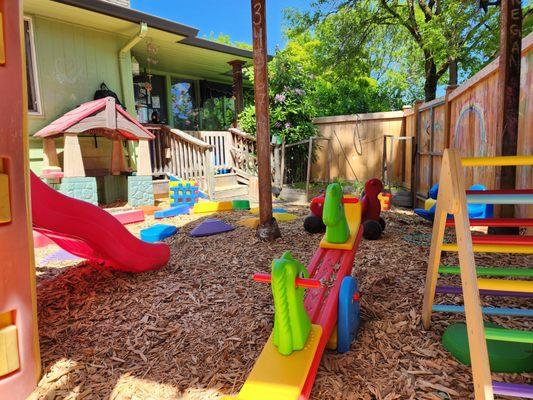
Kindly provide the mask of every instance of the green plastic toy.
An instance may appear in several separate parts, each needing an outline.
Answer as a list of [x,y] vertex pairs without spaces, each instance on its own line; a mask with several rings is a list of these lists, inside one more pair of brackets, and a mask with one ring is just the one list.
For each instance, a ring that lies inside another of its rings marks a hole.
[[274,300],[274,319],[273,342],[278,349],[279,353],[283,355],[290,355],[293,351],[302,350],[304,347],[311,329],[311,322],[304,305],[304,289],[295,286],[295,280],[297,277],[308,278],[308,272],[305,266],[293,258],[290,252],[285,252],[280,259],[275,259],[272,263],[272,282],[271,286]]
[[232,203],[233,210],[250,210],[250,204],[249,200],[233,200]]
[[[491,371],[496,372],[521,373],[528,372],[533,372],[533,344],[487,340],[487,348],[489,356],[489,362]],[[449,326],[445,331],[442,337],[442,344],[459,362],[465,365],[470,365],[470,356],[466,326],[464,323],[457,323]],[[484,327],[491,327],[498,328],[499,326],[495,324],[486,322]]]
[[328,185],[326,192],[323,210],[323,221],[326,226],[326,233],[325,237],[327,242],[332,243],[345,243],[349,238],[350,232],[345,213],[344,206],[342,202],[343,192],[341,185],[338,183],[333,183]]

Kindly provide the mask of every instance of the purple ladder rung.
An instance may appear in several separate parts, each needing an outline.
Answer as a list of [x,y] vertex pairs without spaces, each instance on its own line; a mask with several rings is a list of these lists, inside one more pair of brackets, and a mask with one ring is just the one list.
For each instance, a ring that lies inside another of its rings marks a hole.
[[494,394],[518,397],[529,399],[533,399],[533,386],[524,384],[515,384],[503,382],[493,382],[493,390]]
[[[489,296],[516,297],[523,298],[533,298],[533,293],[518,292],[481,289],[479,292],[480,295]],[[441,294],[462,294],[462,290],[461,287],[447,286],[436,286],[436,293]]]

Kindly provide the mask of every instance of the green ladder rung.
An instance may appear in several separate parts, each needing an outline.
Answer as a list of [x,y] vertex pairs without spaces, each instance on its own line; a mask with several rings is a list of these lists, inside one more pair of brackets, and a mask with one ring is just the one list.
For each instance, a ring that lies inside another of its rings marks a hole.
[[516,330],[501,328],[497,328],[485,327],[485,336],[487,340],[493,340],[509,342],[515,342],[522,343],[533,344],[533,332]]
[[[481,267],[477,267],[476,270],[477,276],[489,276],[512,277],[533,277],[533,269],[523,268],[501,268]],[[452,266],[442,265],[439,269],[439,273],[444,274],[460,275],[460,267],[456,266]]]

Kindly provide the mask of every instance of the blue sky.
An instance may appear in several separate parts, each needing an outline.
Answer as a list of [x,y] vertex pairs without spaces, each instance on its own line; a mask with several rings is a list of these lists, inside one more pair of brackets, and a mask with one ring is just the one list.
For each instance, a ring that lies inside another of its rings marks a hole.
[[[220,33],[230,35],[231,39],[235,41],[251,43],[251,9],[250,0],[183,0],[179,1],[173,0],[131,0],[132,8],[201,29],[198,36],[207,37],[212,31],[216,37]],[[273,53],[277,45],[283,47],[285,43],[282,32],[283,20],[283,10],[289,7],[304,10],[309,8],[310,0],[267,0],[267,38],[269,53]]]

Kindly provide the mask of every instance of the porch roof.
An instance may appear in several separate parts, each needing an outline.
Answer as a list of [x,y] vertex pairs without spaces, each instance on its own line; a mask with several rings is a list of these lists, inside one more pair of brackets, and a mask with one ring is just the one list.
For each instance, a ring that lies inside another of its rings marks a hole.
[[34,135],[35,137],[46,138],[56,137],[65,133],[87,133],[100,134],[106,136],[113,136],[117,134],[128,140],[153,139],[154,135],[145,128],[135,119],[128,114],[120,105],[116,104],[113,96],[84,103],[73,109],[40,130]]
[[246,50],[214,42],[197,37],[198,29],[136,10],[119,6],[99,0],[24,0],[24,12],[80,25],[115,34],[123,37],[127,40],[137,33],[141,22],[147,23],[148,29],[147,36],[133,48],[132,52],[141,63],[146,62],[146,44],[151,41],[160,47],[158,69],[195,78],[227,82],[231,82],[231,68],[227,63],[234,60],[240,60],[251,64],[253,56],[251,51]]

